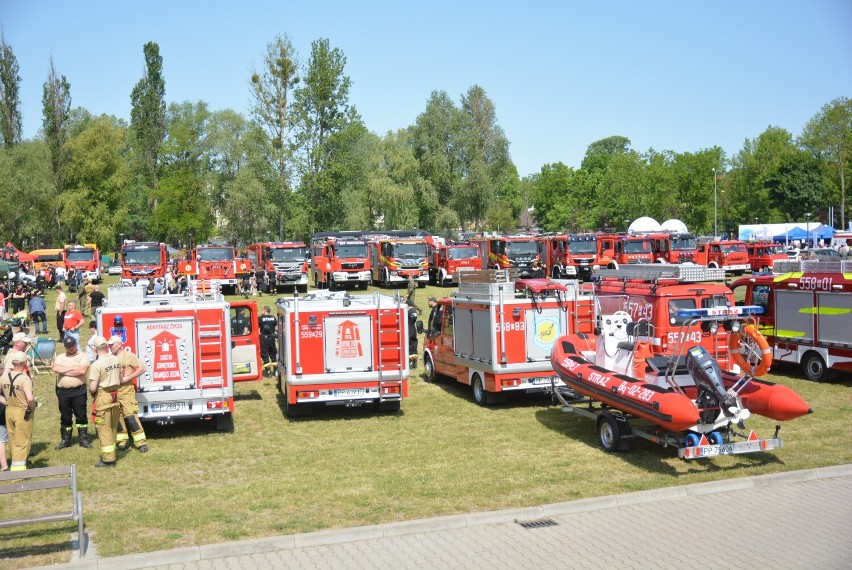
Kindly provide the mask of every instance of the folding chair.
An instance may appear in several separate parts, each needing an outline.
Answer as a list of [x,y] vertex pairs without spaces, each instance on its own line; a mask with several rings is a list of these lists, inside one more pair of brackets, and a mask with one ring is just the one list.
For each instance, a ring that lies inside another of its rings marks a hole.
[[54,361],[56,349],[56,340],[49,338],[36,338],[34,344],[31,344],[29,351],[33,364],[33,368],[36,374],[41,374],[38,368],[39,365],[46,367],[45,373],[49,373],[52,367]]

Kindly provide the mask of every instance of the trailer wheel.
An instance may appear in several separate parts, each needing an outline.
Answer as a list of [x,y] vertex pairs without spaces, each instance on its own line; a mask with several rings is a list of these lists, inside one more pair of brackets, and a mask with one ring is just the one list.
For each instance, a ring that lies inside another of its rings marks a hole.
[[488,404],[487,398],[487,394],[484,388],[484,384],[480,375],[478,373],[473,375],[471,385],[474,401],[479,405],[484,406]]
[[810,351],[805,354],[802,360],[802,368],[807,378],[812,381],[819,382],[824,382],[829,380],[829,371],[823,358],[818,352]]
[[627,439],[622,436],[627,435],[627,426],[625,418],[616,418],[614,414],[604,411],[598,415],[597,425],[599,440],[603,449],[608,452],[624,451],[628,450]]
[[720,445],[724,444],[724,438],[720,432],[714,431],[709,434],[708,440],[711,444],[716,445]]
[[436,380],[436,375],[435,371],[434,364],[431,357],[428,353],[424,353],[423,359],[424,365],[424,378],[427,383],[432,383]]

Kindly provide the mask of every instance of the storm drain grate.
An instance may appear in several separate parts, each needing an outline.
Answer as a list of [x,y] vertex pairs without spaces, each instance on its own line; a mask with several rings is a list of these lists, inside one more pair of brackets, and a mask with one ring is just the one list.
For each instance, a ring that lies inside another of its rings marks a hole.
[[519,525],[527,529],[535,529],[556,526],[559,524],[551,518],[542,518],[544,519],[539,519],[527,521],[514,521]]

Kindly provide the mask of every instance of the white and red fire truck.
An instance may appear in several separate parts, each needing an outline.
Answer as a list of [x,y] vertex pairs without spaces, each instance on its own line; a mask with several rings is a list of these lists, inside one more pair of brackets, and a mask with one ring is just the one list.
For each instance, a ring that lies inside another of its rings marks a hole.
[[266,271],[270,289],[275,290],[285,287],[292,287],[303,293],[307,292],[308,286],[308,248],[304,242],[267,242],[248,245],[247,251],[248,260],[254,270],[262,269]]
[[86,244],[82,245],[65,245],[65,268],[69,273],[74,272],[79,268],[82,272],[83,278],[87,278],[96,283],[100,283],[102,279],[100,253],[97,244]]
[[382,234],[374,234],[368,235],[368,247],[373,283],[385,287],[395,284],[402,284],[406,282],[409,276],[413,276],[420,287],[425,287],[429,280],[429,267],[427,247],[427,238],[431,238],[431,234],[422,230],[390,230]]
[[767,340],[774,360],[800,364],[807,378],[814,381],[829,381],[831,369],[852,371],[852,261],[827,262],[812,260],[799,261],[775,261],[775,275],[755,275],[738,279],[731,285],[738,297],[742,295],[744,304],[763,306],[766,312],[758,319],[760,331]]
[[211,289],[216,284],[231,293],[236,293],[239,288],[242,277],[252,271],[248,259],[238,259],[233,247],[225,245],[198,245],[189,254],[189,258],[179,262],[178,269],[180,273],[189,276],[193,276]]
[[287,416],[310,415],[316,406],[336,406],[355,407],[375,403],[380,411],[398,411],[403,398],[408,396],[409,363],[408,356],[408,310],[401,297],[384,295],[377,293],[351,295],[345,292],[318,291],[307,296],[279,299],[277,303],[279,345],[277,375],[279,388],[284,395]]
[[426,378],[430,382],[440,375],[471,386],[474,399],[480,406],[504,401],[507,393],[530,393],[550,391],[554,385],[562,385],[549,361],[553,344],[559,336],[576,332],[592,332],[594,325],[594,299],[590,287],[582,286],[576,281],[557,281],[546,279],[523,279],[512,282],[506,270],[480,270],[459,273],[459,290],[453,297],[439,300],[429,321],[423,356]]
[[732,273],[736,275],[741,275],[751,268],[745,242],[737,240],[722,240],[712,237],[703,237],[698,238],[694,260],[696,264],[712,268],[721,268],[727,273]]
[[317,289],[326,288],[333,290],[350,285],[366,290],[371,280],[370,261],[367,249],[367,243],[361,232],[348,231],[338,232],[319,232],[312,235],[311,248],[311,256],[309,270],[309,279]]
[[480,250],[478,245],[467,243],[455,243],[447,244],[440,241],[434,241],[429,247],[429,280],[431,284],[443,286],[450,282],[458,282],[458,272],[473,270],[481,268]]
[[151,279],[164,278],[168,269],[168,258],[167,247],[165,243],[149,242],[138,242],[127,239],[121,247],[121,284],[146,286]]
[[259,336],[257,328],[257,306],[254,301],[226,302],[219,296],[204,299],[188,295],[146,295],[144,288],[111,286],[106,304],[96,312],[98,333],[106,338],[119,335],[125,342],[125,347],[137,354],[147,371],[136,380],[140,420],[165,424],[186,420],[216,420],[219,428],[229,427],[234,409],[234,381],[262,379]]

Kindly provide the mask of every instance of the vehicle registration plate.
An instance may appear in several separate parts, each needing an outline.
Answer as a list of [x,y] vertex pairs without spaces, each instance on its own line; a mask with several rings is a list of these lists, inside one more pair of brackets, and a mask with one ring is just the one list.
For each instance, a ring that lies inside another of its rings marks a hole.
[[184,403],[180,402],[170,402],[166,403],[152,404],[151,408],[153,412],[174,412],[183,410]]
[[536,385],[551,384],[553,378],[549,377],[536,377],[534,378],[530,378],[529,380],[530,384]]
[[346,389],[338,389],[334,390],[334,395],[339,397],[362,396],[366,394],[366,388],[348,388]]

